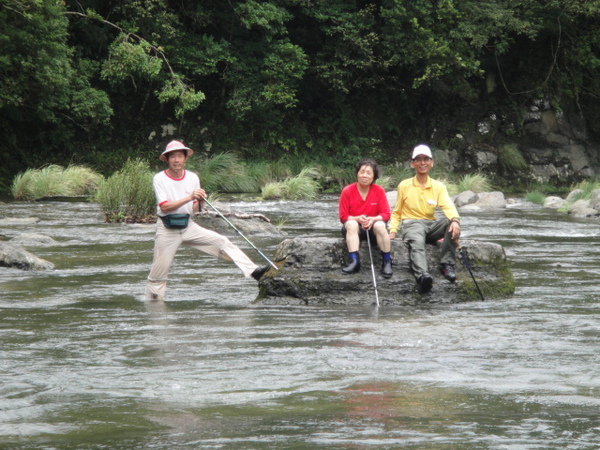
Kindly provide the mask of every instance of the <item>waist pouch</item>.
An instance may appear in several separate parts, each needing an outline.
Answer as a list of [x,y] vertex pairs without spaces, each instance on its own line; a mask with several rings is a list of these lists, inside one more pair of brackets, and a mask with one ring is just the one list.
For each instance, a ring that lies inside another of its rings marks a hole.
[[164,216],[159,216],[163,223],[166,228],[173,229],[183,229],[187,227],[189,219],[189,214],[171,214]]

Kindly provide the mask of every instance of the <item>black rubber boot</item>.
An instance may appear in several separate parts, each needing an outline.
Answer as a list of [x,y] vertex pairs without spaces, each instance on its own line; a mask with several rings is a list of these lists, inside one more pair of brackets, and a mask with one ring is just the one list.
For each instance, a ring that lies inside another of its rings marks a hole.
[[418,279],[417,281],[420,287],[421,292],[424,293],[429,292],[431,289],[433,284],[433,280],[431,276],[427,273],[423,273]]
[[446,279],[452,283],[456,282],[456,275],[454,266],[451,264],[441,264],[441,268],[440,270]]
[[381,272],[383,277],[386,278],[390,278],[393,274],[392,265],[392,261],[390,260],[386,260],[388,261],[383,261],[382,266]]
[[381,272],[383,277],[385,278],[389,278],[393,275],[392,264],[391,256],[389,252],[383,252],[382,250],[381,254],[382,258],[382,263]]
[[254,279],[258,281],[269,269],[270,267],[270,265],[266,265],[261,267],[260,266],[258,267],[253,271],[251,275]]
[[341,269],[344,274],[350,274],[355,273],[359,271],[361,266],[360,263],[360,258],[358,254],[358,252],[354,255],[355,256],[351,255],[351,261],[349,265]]

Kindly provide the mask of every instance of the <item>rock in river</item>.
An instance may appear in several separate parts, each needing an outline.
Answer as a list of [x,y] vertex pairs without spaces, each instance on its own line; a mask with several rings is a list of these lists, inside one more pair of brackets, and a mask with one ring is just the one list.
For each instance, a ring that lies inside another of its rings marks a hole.
[[[324,304],[367,305],[375,303],[375,292],[367,243],[362,241],[360,250],[361,268],[360,272],[350,275],[343,274],[340,269],[347,264],[347,248],[343,238],[311,237],[298,237],[284,240],[278,248],[274,259],[279,270],[270,269],[259,281],[260,292],[255,302],[265,304]],[[392,242],[392,255],[394,263],[394,275],[387,280],[381,276],[381,253],[375,245],[372,250],[379,301],[383,305],[417,305],[421,303],[454,303],[481,299],[472,278],[457,252],[457,281],[453,284],[446,280],[439,270],[439,249],[437,245],[428,245],[426,249],[429,271],[434,280],[433,288],[429,293],[421,294],[408,265],[408,247],[401,241],[395,238]],[[486,300],[507,297],[514,293],[514,280],[503,248],[499,244],[469,240],[461,240],[461,244],[475,278]]]
[[54,265],[50,262],[36,256],[19,246],[14,245],[4,242],[0,242],[0,266],[16,268],[24,270],[49,270],[54,268]]

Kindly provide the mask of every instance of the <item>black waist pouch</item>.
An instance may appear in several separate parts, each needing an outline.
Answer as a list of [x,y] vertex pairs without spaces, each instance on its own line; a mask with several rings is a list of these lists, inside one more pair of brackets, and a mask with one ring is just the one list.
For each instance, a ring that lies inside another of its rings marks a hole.
[[159,216],[163,223],[166,228],[173,229],[183,229],[188,226],[189,218],[189,214],[171,214],[164,216]]

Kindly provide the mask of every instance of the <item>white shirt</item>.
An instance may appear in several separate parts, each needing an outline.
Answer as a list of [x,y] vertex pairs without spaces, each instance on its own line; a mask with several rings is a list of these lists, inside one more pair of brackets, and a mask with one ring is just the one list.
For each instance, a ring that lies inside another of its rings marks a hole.
[[[184,170],[182,178],[177,179],[173,178],[168,175],[166,169],[156,174],[153,179],[153,185],[157,201],[157,214],[164,217],[166,214],[162,212],[160,206],[169,201],[176,201],[192,194],[193,191],[200,188],[200,182],[198,177],[195,173]],[[169,212],[169,214],[193,214],[193,202],[190,201],[177,209]]]

